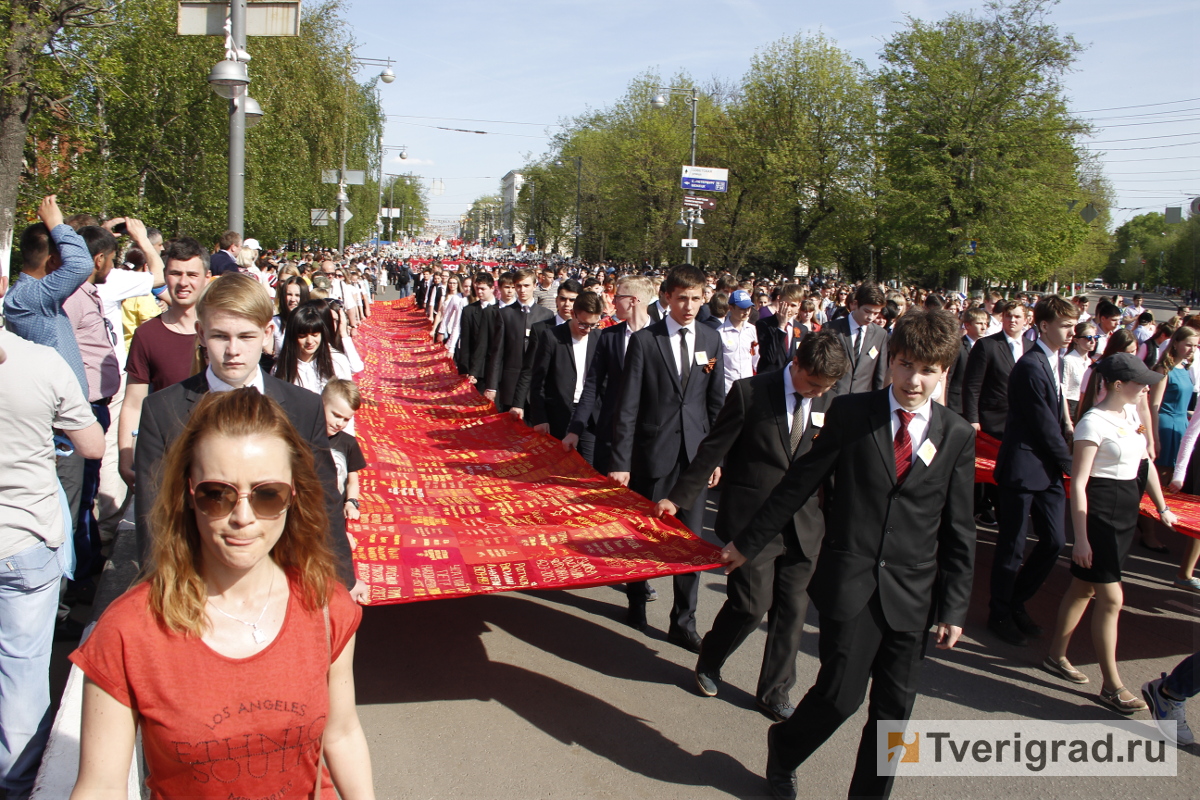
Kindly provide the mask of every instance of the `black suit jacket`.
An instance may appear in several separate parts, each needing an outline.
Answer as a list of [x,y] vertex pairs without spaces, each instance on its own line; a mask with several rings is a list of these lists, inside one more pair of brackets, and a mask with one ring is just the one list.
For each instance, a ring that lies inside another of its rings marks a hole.
[[[843,344],[851,365],[850,369],[835,386],[833,391],[838,395],[873,391],[883,388],[886,383],[888,366],[887,359],[888,333],[880,325],[870,324],[864,327],[860,354],[856,355],[848,317],[843,317],[828,323],[823,329],[837,333]],[[876,355],[870,355],[873,349]]]
[[[486,388],[497,392],[496,403],[503,408],[524,407],[525,397],[518,394],[522,371],[526,363],[528,350],[532,348],[535,340],[533,335],[526,336],[525,316],[519,303],[515,303],[501,310],[498,315],[498,335],[494,337],[491,358],[487,373]],[[534,303],[531,308],[529,315],[531,329],[538,322],[553,318],[554,312]]]
[[955,362],[951,367],[946,385],[947,387],[946,405],[957,414],[963,415],[963,388],[965,381],[966,368],[972,348],[969,338],[965,334],[961,340],[960,350]]
[[1042,491],[1061,481],[1062,477],[1071,473],[1072,454],[1063,432],[1064,409],[1049,361],[1042,348],[1036,346],[1027,351],[1013,369],[1008,382],[1008,410],[1003,439],[996,459],[995,476],[998,485],[1028,491]]
[[576,363],[571,325],[567,323],[550,327],[541,327],[537,335],[531,373],[531,385],[527,396],[525,421],[531,426],[549,422],[551,435],[560,440],[565,437],[575,409],[574,394],[579,371],[586,372],[592,361],[600,338],[600,332],[594,329],[588,333],[584,365]]
[[[968,422],[980,424],[982,431],[998,439],[1003,439],[1008,409],[1008,378],[1015,364],[1005,333],[1001,332],[981,338],[972,349],[967,364],[963,387],[963,416]],[[1034,346],[1032,342],[1022,337],[1023,348],[1026,353]]]
[[808,331],[803,325],[795,322],[791,323],[792,332],[790,346],[787,340],[787,334],[780,327],[777,313],[755,322],[760,356],[756,370],[759,374],[780,370],[793,359],[799,344]]
[[415,298],[415,303],[418,308],[424,309],[425,305],[425,299],[427,284],[423,273],[415,273],[413,277],[413,294]]
[[807,591],[821,614],[842,622],[857,615],[877,591],[887,624],[895,631],[920,631],[933,622],[963,626],[969,608],[976,534],[973,512],[975,434],[969,424],[938,403],[932,403],[927,439],[937,450],[927,466],[918,456],[902,484],[897,486],[888,390],[837,397],[830,405],[825,425],[810,451],[797,460],[734,542],[742,554],[752,559],[830,475],[834,477],[834,492],[826,501],[826,531],[819,561]]
[[469,304],[463,309],[460,327],[460,334],[456,349],[455,360],[460,375],[468,375],[476,378],[478,384],[486,381],[487,358],[492,335],[491,322],[486,311],[494,307],[494,304],[485,309],[478,300]]
[[624,341],[628,323],[623,322],[602,331],[585,380],[584,389],[568,427],[568,432],[580,435],[587,431],[596,435],[598,441],[610,443],[612,438],[612,421],[619,398],[624,360]]
[[239,271],[234,257],[224,250],[219,250],[210,257],[209,271],[211,275],[215,277],[225,273],[226,272]]
[[[209,391],[206,373],[200,373],[160,391],[151,393],[144,401],[135,448],[135,494],[137,537],[140,547],[148,548],[151,538],[149,515],[158,492],[161,463],[167,450],[183,431],[194,405]],[[280,404],[299,434],[311,447],[329,519],[329,544],[337,562],[339,576],[348,587],[353,587],[355,581],[336,469],[330,452],[323,405],[319,395],[268,375],[263,376],[265,394]],[[149,554],[147,548],[140,553],[144,565]],[[312,502],[313,498],[298,497],[296,502]]]
[[[732,541],[739,535],[791,466],[789,421],[786,406],[785,379],[782,368],[735,381],[709,434],[700,445],[695,457],[668,494],[668,498],[680,508],[690,508],[705,488],[713,470],[724,462],[721,481],[722,493],[715,524],[716,535],[723,542]],[[819,496],[814,493],[783,526],[782,534],[789,547],[798,546],[806,558],[813,559],[819,551],[825,527]],[[827,393],[811,400],[809,419],[797,448],[795,459],[810,451],[814,437],[823,427],[823,417],[834,395]]]
[[704,352],[709,360],[716,360],[710,373],[693,361],[686,390],[681,385],[678,367],[671,349],[678,345],[668,334],[666,320],[650,325],[634,334],[625,353],[621,392],[615,416],[611,471],[632,473],[653,480],[668,475],[678,462],[682,450],[691,461],[719,411],[724,401],[723,347],[718,332],[704,325],[694,324],[694,353]]

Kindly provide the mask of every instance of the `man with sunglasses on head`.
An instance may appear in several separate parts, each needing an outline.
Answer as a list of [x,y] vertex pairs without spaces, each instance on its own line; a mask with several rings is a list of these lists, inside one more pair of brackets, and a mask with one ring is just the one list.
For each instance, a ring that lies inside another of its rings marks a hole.
[[164,454],[183,430],[194,407],[206,393],[251,387],[279,402],[301,437],[309,443],[323,490],[328,520],[328,542],[338,564],[339,577],[351,590],[352,598],[363,603],[367,598],[366,586],[355,581],[336,470],[329,448],[326,421],[320,396],[264,373],[258,365],[264,339],[270,335],[274,307],[260,283],[248,274],[228,273],[208,284],[197,306],[196,339],[207,355],[207,369],[167,388],[150,394],[144,401],[134,453],[137,538],[142,565],[149,559],[152,536],[149,515],[157,496],[157,477]]

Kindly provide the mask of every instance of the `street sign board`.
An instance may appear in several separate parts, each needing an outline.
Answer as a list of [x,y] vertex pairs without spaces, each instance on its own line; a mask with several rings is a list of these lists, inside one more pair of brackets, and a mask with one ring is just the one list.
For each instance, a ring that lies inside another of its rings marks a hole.
[[1191,215],[1200,215],[1200,197],[1192,199],[1189,209]]
[[697,208],[705,210],[715,209],[716,203],[714,199],[689,195],[683,196],[683,206],[685,209],[690,208]]
[[681,188],[702,191],[726,192],[728,187],[728,169],[716,168],[709,168],[694,166],[682,166]]
[[345,170],[345,183],[348,185],[361,185],[365,184],[366,174],[364,170]]
[[[301,0],[248,0],[246,14],[246,32],[248,36],[299,36]],[[229,2],[198,2],[187,0],[177,3],[177,35],[203,35],[226,36],[225,26],[229,8]]]
[[698,247],[698,239],[693,238],[689,239],[686,238],[681,240],[681,246],[685,248],[694,248]]
[[338,170],[334,169],[326,169],[322,171],[322,183],[335,184],[339,182],[338,174]]
[[331,214],[327,209],[310,209],[311,225],[316,226],[328,226]]
[[347,207],[344,211],[344,214],[342,220],[343,223],[348,221],[354,217],[352,213]]
[[1165,223],[1168,224],[1182,223],[1182,207],[1177,206],[1175,207],[1165,207]]
[[1099,212],[1095,208],[1094,204],[1089,203],[1079,212],[1081,217],[1085,222],[1090,224],[1093,221],[1099,216]]

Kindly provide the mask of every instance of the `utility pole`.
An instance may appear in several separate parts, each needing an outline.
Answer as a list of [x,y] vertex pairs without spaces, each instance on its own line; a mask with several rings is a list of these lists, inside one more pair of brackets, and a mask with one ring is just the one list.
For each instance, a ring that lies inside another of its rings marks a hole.
[[[228,229],[244,235],[244,206],[246,103],[235,98],[230,101],[229,134],[228,181]],[[235,50],[244,52],[246,48],[246,8],[247,0],[230,0],[230,36]]]

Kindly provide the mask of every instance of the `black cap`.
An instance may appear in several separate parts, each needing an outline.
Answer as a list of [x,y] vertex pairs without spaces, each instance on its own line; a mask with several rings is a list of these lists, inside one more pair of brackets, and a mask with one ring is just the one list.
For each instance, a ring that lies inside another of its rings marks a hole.
[[1131,353],[1117,353],[1104,358],[1097,363],[1096,368],[1107,381],[1134,382],[1151,386],[1157,384],[1165,375],[1149,369],[1146,364]]

